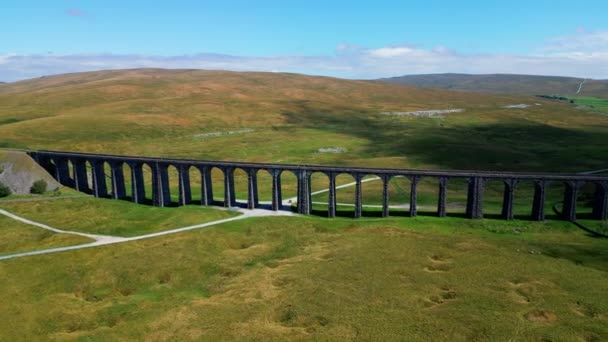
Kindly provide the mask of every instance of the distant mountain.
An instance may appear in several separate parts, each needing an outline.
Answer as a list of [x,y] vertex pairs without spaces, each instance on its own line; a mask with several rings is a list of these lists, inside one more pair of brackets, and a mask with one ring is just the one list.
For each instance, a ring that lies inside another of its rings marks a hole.
[[536,95],[543,94],[547,95],[580,96],[594,96],[608,98],[608,80],[596,80],[568,77],[507,74],[488,74],[478,75],[466,74],[446,73],[444,74],[433,74],[411,75],[380,79],[379,81],[417,86],[427,88],[439,88],[463,91],[481,92],[499,94],[530,95]]

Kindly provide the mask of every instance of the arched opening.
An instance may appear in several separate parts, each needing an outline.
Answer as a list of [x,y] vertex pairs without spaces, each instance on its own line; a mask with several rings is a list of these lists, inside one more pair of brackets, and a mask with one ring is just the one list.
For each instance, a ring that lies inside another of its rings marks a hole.
[[142,171],[144,182],[144,195],[145,199],[144,203],[150,204],[150,206],[153,202],[153,194],[152,190],[154,181],[153,177],[152,166],[147,163],[143,163],[142,166]]
[[447,183],[446,194],[446,216],[457,217],[465,217],[467,204],[468,192],[469,181],[467,178],[459,177],[457,178],[450,178]]
[[424,216],[437,216],[439,193],[438,179],[435,177],[423,177],[418,180],[417,187],[417,214]]
[[329,183],[330,179],[325,173],[321,172],[313,172],[311,176],[311,197],[312,201],[311,206],[311,213],[315,215],[324,217],[328,217],[329,213]]
[[197,167],[191,166],[184,167],[187,171],[188,177],[190,188],[191,204],[202,204],[202,173]]
[[399,175],[391,177],[388,183],[389,203],[389,216],[407,216],[409,213],[409,206],[411,183],[409,178],[404,176]]
[[234,186],[235,198],[237,206],[244,208],[248,208],[248,171],[250,170],[245,170],[241,168],[234,168]]
[[581,184],[578,190],[576,204],[576,219],[593,219],[593,211],[596,199],[596,185],[592,182],[586,182]]
[[85,163],[85,169],[87,180],[88,188],[90,189],[90,193],[94,192],[93,191],[93,170],[92,163],[88,160],[86,160]]
[[336,176],[336,216],[343,217],[355,217],[355,197],[356,183],[355,179],[352,175],[345,173],[341,173]]
[[515,219],[530,220],[533,206],[534,198],[534,193],[535,189],[534,182],[529,180],[519,180],[515,186],[513,198],[513,214]]
[[224,200],[224,180],[225,176],[224,171],[217,167],[212,167],[210,168],[212,196],[213,200],[211,204],[219,206],[223,206]]
[[133,201],[133,195],[132,174],[132,169],[130,164],[126,163],[122,163],[122,169],[124,177],[125,191],[125,200],[132,201]]
[[505,186],[505,182],[501,179],[488,178],[484,182],[483,188],[482,203],[483,217],[486,218],[498,219],[502,218],[503,205]]
[[281,185],[282,201],[283,209],[286,210],[296,211],[297,200],[297,196],[298,180],[296,174],[290,170],[286,170],[281,172],[280,179]]
[[561,215],[559,215],[555,212],[554,207],[561,213],[563,214],[565,189],[565,184],[560,181],[551,181],[545,183],[545,190],[544,213],[545,219],[561,219]]
[[179,173],[178,166],[171,164],[167,166],[168,184],[170,202],[167,206],[177,206],[180,201],[180,194]]

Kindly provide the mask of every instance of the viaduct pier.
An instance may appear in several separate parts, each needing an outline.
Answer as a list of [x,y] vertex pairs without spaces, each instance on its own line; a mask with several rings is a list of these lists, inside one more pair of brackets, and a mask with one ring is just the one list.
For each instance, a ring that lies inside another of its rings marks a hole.
[[[168,169],[172,166],[178,170],[178,205],[192,204],[190,169],[194,168],[200,173],[201,189],[200,205],[213,205],[212,169],[219,169],[223,175],[224,196],[221,205],[227,207],[236,206],[234,182],[234,171],[241,168],[247,175],[247,207],[251,209],[260,207],[257,177],[260,171],[268,172],[272,178],[272,210],[282,210],[281,175],[286,172],[292,172],[297,178],[297,212],[306,215],[310,214],[312,205],[311,190],[311,176],[315,173],[325,174],[329,180],[328,217],[336,217],[336,177],[341,174],[351,175],[355,182],[354,217],[359,218],[362,214],[362,179],[366,176],[377,176],[382,182],[382,216],[389,216],[389,197],[388,184],[392,177],[401,176],[409,178],[411,186],[409,216],[417,216],[417,185],[422,178],[436,179],[438,190],[436,215],[440,217],[446,216],[446,191],[451,179],[467,179],[466,217],[476,220],[483,217],[483,205],[484,184],[491,180],[503,181],[504,187],[501,217],[508,220],[513,218],[514,191],[519,183],[525,181],[534,183],[534,194],[530,210],[532,220],[541,221],[545,219],[545,205],[546,189],[551,182],[563,184],[563,202],[562,219],[576,221],[576,202],[581,186],[587,183],[593,184],[595,188],[592,217],[598,220],[608,220],[608,177],[579,174],[527,173],[503,172],[414,170],[377,168],[279,164],[156,158],[53,151],[28,151],[32,158],[58,180],[61,184],[98,197],[109,197],[115,199],[127,199],[137,203],[144,203],[146,199],[146,182],[151,182],[152,202],[155,206],[168,206],[171,202]],[[151,169],[151,177],[144,177],[144,164]],[[126,184],[131,186],[131,196],[127,197]],[[111,179],[111,187],[106,184],[106,177]],[[125,165],[129,171],[125,175]],[[126,182],[126,176],[131,180]]]

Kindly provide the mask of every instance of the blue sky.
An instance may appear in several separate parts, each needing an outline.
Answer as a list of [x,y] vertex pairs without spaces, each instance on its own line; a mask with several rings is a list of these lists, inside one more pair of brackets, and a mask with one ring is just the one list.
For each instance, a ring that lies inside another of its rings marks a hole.
[[351,78],[370,78],[432,72],[457,72],[486,73],[497,72],[551,74],[608,79],[608,1],[431,1],[286,1],[57,1],[4,0],[0,6],[0,79],[9,81],[46,74],[112,68],[148,66],[301,72]]

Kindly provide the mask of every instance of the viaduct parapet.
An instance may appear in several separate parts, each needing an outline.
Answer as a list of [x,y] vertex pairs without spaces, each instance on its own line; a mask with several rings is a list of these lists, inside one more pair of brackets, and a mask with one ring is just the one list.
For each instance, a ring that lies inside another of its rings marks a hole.
[[[545,219],[545,198],[548,185],[555,182],[563,184],[563,202],[562,219],[576,221],[576,204],[578,192],[583,184],[590,183],[595,185],[592,216],[595,220],[606,220],[608,216],[608,177],[578,174],[524,173],[502,172],[410,170],[398,169],[279,164],[155,158],[52,151],[29,151],[30,156],[62,184],[95,196],[130,200],[136,203],[146,202],[146,178],[143,171],[144,164],[151,169],[151,176],[147,181],[151,182],[152,204],[161,207],[171,205],[168,167],[174,166],[178,172],[178,205],[192,204],[190,169],[199,170],[201,186],[201,205],[221,204],[226,207],[236,206],[234,171],[241,168],[247,175],[247,209],[260,208],[257,177],[259,171],[267,171],[272,177],[272,195],[271,210],[282,210],[281,174],[285,172],[292,172],[297,177],[297,212],[306,215],[311,214],[311,176],[315,173],[324,173],[329,179],[328,217],[336,217],[336,177],[341,174],[347,174],[353,177],[355,184],[354,217],[359,218],[362,214],[362,178],[371,175],[379,177],[383,184],[382,216],[389,216],[389,197],[388,184],[392,177],[402,176],[410,179],[410,195],[409,216],[417,216],[417,185],[422,178],[436,179],[438,188],[437,216],[446,217],[446,194],[450,179],[466,179],[468,183],[466,211],[466,217],[476,219],[483,217],[483,205],[484,184],[492,179],[504,182],[504,190],[501,217],[508,220],[513,218],[514,192],[519,182],[526,181],[534,183],[534,195],[530,211],[532,220],[541,221]],[[211,171],[215,168],[223,173],[224,197],[221,203],[214,202]],[[131,185],[131,196],[127,197],[126,184]],[[106,184],[106,177],[111,179],[111,187]],[[129,167],[129,174],[125,175],[125,165]],[[125,177],[130,177],[130,182],[125,182]]]

